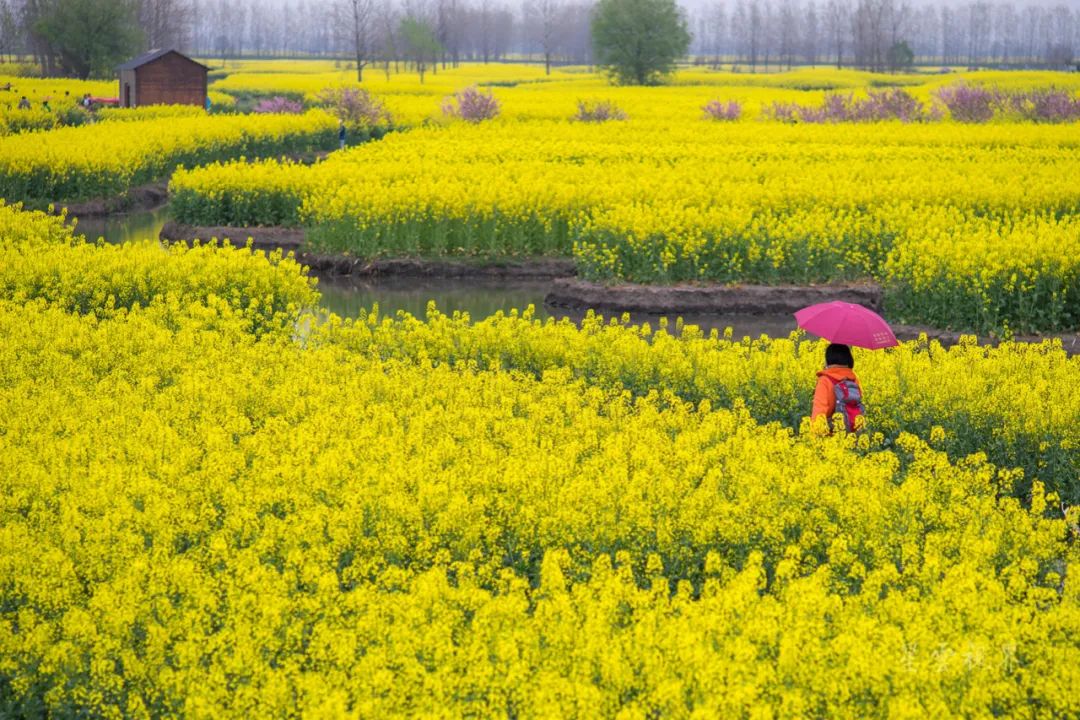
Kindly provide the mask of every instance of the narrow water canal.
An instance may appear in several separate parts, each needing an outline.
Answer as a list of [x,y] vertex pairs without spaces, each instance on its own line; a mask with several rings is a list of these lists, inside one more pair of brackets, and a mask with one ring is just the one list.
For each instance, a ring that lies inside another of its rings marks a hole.
[[168,210],[166,206],[152,210],[128,213],[97,218],[78,218],[75,223],[76,233],[83,235],[90,240],[102,238],[107,242],[117,244],[151,238],[157,239],[164,224],[168,219]]
[[[412,278],[357,282],[346,279],[320,280],[318,286],[324,307],[342,317],[354,317],[378,304],[381,316],[393,316],[400,310],[421,318],[426,317],[428,302],[433,300],[441,313],[467,312],[472,320],[482,319],[500,311],[523,310],[532,304],[537,319],[566,317],[578,323],[585,314],[579,311],[545,306],[544,300],[550,289],[549,282],[532,280],[515,281],[466,279],[418,279]],[[120,243],[157,237],[168,217],[167,207],[104,218],[81,219],[77,221],[77,232],[91,239],[103,238],[106,242]],[[714,328],[722,332],[730,326],[735,337],[764,335],[785,337],[796,328],[794,318],[789,315],[729,315],[685,315],[683,323],[697,325],[707,332]],[[658,315],[634,314],[631,318],[634,323],[649,322],[655,329],[661,319]],[[674,328],[675,317],[669,317],[669,322]]]

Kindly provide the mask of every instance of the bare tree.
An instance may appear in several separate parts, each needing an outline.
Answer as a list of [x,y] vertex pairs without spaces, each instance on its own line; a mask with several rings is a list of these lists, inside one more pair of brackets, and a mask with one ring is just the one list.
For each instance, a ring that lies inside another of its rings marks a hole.
[[592,4],[586,1],[567,5],[561,15],[559,34],[566,59],[573,63],[586,65],[591,67],[593,63],[593,54],[591,34]]
[[190,41],[194,8],[188,0],[140,0],[137,9],[138,22],[143,33],[145,48],[187,48]]
[[825,11],[825,29],[829,44],[829,49],[836,59],[836,65],[838,69],[842,68],[846,40],[849,36],[851,10],[848,0],[828,0]]
[[9,0],[0,0],[0,62],[7,58],[13,58],[21,50],[19,40],[20,40],[18,23],[15,10]]
[[362,82],[364,68],[372,61],[375,32],[378,18],[375,0],[338,0],[335,10],[336,19],[338,20],[337,27],[347,34],[349,51],[356,65],[357,81]]
[[764,43],[766,32],[766,18],[759,0],[750,0],[748,15],[748,57],[752,72],[756,70],[759,53]]
[[998,64],[1005,66],[1009,65],[1015,52],[1017,28],[1019,23],[1015,8],[1008,4],[1002,4],[993,8],[993,33],[994,41],[991,51]]
[[777,33],[778,24],[776,20],[776,12],[770,0],[763,0],[761,11],[761,46],[765,71],[768,71],[770,60],[770,55],[772,50],[778,42]]
[[806,6],[802,24],[802,55],[805,62],[810,65],[817,65],[821,30],[817,6],[815,0],[809,0]]
[[491,0],[480,0],[478,8],[478,36],[480,53],[483,63],[487,64],[490,60],[493,54],[495,29],[494,8]]
[[991,20],[991,8],[987,2],[980,1],[971,3],[965,8],[968,21],[967,34],[968,45],[967,56],[967,62],[969,66],[975,66],[980,58],[984,58],[990,44]]
[[711,65],[715,68],[719,68],[721,64],[727,39],[728,19],[726,8],[722,2],[717,2],[708,14],[706,27],[708,32],[708,50],[712,57]]
[[395,73],[398,69],[399,49],[404,45],[400,38],[400,18],[396,8],[389,4],[385,4],[381,9],[378,20],[381,32],[380,40],[385,77],[389,82],[391,75],[391,64],[393,61]]
[[794,0],[779,0],[776,16],[776,33],[778,44],[778,64],[785,65],[790,70],[794,60],[794,56],[798,43],[797,10]]
[[533,0],[525,6],[525,23],[530,40],[538,46],[543,54],[545,67],[545,74],[550,75],[552,58],[558,46],[560,22],[560,16],[563,11],[563,6],[560,0]]
[[859,0],[852,17],[854,64],[864,68],[880,72],[885,70],[889,65],[889,52],[900,40],[909,11],[909,7],[893,0]]
[[[389,76],[406,60],[412,70],[415,57],[402,36],[401,18],[414,16],[432,31],[438,55],[424,58],[425,73],[467,59],[490,62],[518,53],[542,56],[546,74],[561,61],[591,65],[590,15],[593,0],[525,0],[521,11],[510,12],[509,0],[125,0],[135,7],[145,47],[178,47],[205,56],[331,56],[355,61],[358,81],[376,64]],[[767,69],[777,56],[782,67],[827,62],[843,67],[852,64],[879,71],[891,68],[895,49],[906,44],[920,64],[1068,67],[1080,52],[1080,13],[1075,0],[951,0],[936,5],[919,0],[679,0],[697,6],[693,26],[697,32],[693,47],[697,61],[718,67],[727,57],[754,70]],[[48,74],[59,71],[59,57],[32,32],[38,18],[62,0],[0,0],[0,57],[32,55]]]

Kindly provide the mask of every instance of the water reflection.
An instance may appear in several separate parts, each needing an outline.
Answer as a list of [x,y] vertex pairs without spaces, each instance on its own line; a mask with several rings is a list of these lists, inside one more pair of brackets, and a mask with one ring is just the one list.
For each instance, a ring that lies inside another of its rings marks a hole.
[[[472,320],[478,320],[501,311],[508,314],[511,309],[523,310],[530,305],[534,306],[534,317],[543,320],[551,317],[579,322],[585,315],[584,311],[546,306],[543,302],[551,287],[548,281],[443,280],[421,279],[390,279],[361,283],[344,280],[320,281],[318,288],[322,296],[322,306],[342,317],[356,317],[362,312],[368,312],[377,302],[380,315],[392,317],[400,310],[419,318],[426,318],[428,301],[434,301],[439,312],[449,315],[456,311],[467,312]],[[734,337],[767,335],[775,337],[785,337],[797,328],[793,315],[690,315],[682,316],[685,325],[696,325],[706,333],[715,328],[722,333],[730,326]],[[649,323],[655,330],[663,316],[645,313],[630,313],[631,321],[636,324]],[[669,328],[674,331],[677,316],[667,316]],[[621,313],[602,313],[610,317]]]
[[75,232],[90,241],[102,238],[108,243],[119,244],[126,242],[158,238],[161,230],[168,217],[168,211],[166,206],[152,210],[134,212],[97,218],[75,218]]
[[506,281],[463,279],[452,280],[434,279],[396,278],[370,282],[354,282],[338,280],[319,280],[318,289],[322,296],[322,305],[342,317],[356,317],[362,310],[369,311],[377,302],[381,315],[392,316],[401,309],[419,318],[426,317],[426,309],[429,301],[434,301],[440,312],[450,314],[456,311],[468,312],[472,318],[477,319],[494,314],[499,311],[508,312],[512,309],[522,310],[531,304],[536,307],[535,318],[544,319],[552,315],[561,316],[544,308],[543,303],[551,284],[545,281]]
[[[565,318],[578,322],[585,316],[583,311],[545,306],[544,301],[550,289],[550,281],[521,280],[396,278],[360,282],[347,279],[320,280],[318,285],[324,307],[342,317],[354,317],[378,304],[381,315],[393,317],[399,309],[419,318],[425,318],[428,302],[433,300],[441,313],[467,312],[474,321],[501,311],[522,310],[532,304],[536,319]],[[115,243],[157,238],[168,216],[167,206],[153,210],[136,212],[102,218],[84,218],[77,221],[76,232],[93,241],[103,237],[106,242]],[[700,326],[706,333],[714,328],[721,332],[730,326],[735,337],[767,335],[785,337],[796,328],[794,318],[789,315],[685,315],[683,323]],[[660,315],[633,313],[630,320],[636,324],[648,322],[655,328],[659,325]],[[676,318],[672,316],[667,319],[673,332]],[[619,313],[604,313],[611,317]]]

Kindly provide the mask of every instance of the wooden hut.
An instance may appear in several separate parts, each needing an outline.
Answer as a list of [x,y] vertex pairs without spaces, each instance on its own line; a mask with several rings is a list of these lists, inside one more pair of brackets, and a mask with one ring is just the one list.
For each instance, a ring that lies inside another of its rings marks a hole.
[[204,106],[207,94],[207,67],[174,50],[152,50],[119,66],[119,106],[124,107],[134,107],[157,104],[183,104]]

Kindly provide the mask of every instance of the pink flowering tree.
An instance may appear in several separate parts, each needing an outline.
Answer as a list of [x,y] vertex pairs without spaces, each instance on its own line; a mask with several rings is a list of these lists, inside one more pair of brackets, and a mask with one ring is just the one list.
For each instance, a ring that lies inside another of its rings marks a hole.
[[724,102],[720,100],[712,100],[702,108],[707,119],[719,121],[736,121],[742,116],[742,105],[737,101],[732,101]]
[[481,92],[475,86],[471,86],[444,99],[442,105],[442,111],[446,116],[460,119],[472,123],[477,123],[497,117],[500,112],[500,104],[491,91]]
[[326,88],[317,95],[319,104],[325,107],[349,127],[369,132],[376,132],[392,127],[394,120],[381,101],[362,88],[350,86],[342,86],[334,88]]
[[766,116],[783,122],[834,123],[876,122],[898,120],[905,123],[930,121],[941,119],[935,109],[927,110],[923,103],[899,87],[882,90],[868,90],[866,98],[857,98],[852,94],[828,93],[819,106],[806,106],[788,102],[775,102],[765,110]]
[[299,114],[303,112],[304,108],[301,102],[280,96],[276,96],[271,98],[264,98],[257,103],[252,110],[254,113],[267,114],[273,113],[278,114]]
[[583,122],[591,122],[622,121],[628,118],[627,114],[610,100],[601,100],[589,101],[579,100],[577,104],[577,111],[571,120]]
[[934,94],[945,105],[953,119],[965,123],[986,123],[994,117],[996,108],[1000,105],[1001,97],[997,91],[984,87],[960,83],[947,87],[941,88]]

